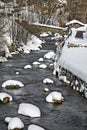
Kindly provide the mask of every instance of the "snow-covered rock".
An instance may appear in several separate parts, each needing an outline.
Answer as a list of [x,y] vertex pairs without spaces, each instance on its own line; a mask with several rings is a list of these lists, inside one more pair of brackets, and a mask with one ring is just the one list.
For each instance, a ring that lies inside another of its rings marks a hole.
[[32,124],[28,126],[28,130],[45,130],[45,129],[37,125]]
[[6,123],[9,123],[10,122],[12,118],[10,117],[6,117],[5,120]]
[[18,113],[26,116],[33,117],[40,117],[41,115],[40,109],[36,106],[32,104],[26,103],[21,103],[19,106]]
[[50,35],[46,32],[42,32],[44,33],[40,34],[41,37],[46,37]]
[[21,82],[16,80],[9,80],[5,81],[2,85],[2,87],[6,88],[4,87],[9,88],[10,88],[10,89],[14,87],[14,88],[23,87],[25,85]]
[[43,81],[43,83],[48,84],[46,83],[53,84],[54,83],[53,80],[49,79],[50,78],[45,78]]
[[49,52],[44,55],[44,58],[49,59],[50,59],[54,60],[55,58],[55,53],[52,51]]
[[0,98],[1,102],[5,103],[9,103],[7,102],[12,101],[12,96],[7,93],[2,92],[1,94],[0,92]]
[[48,88],[44,88],[44,92],[48,92],[50,90]]
[[24,69],[31,69],[33,67],[31,65],[28,65],[24,66]]
[[44,69],[47,68],[47,65],[43,64],[40,64],[39,67],[40,68]]
[[19,72],[16,72],[16,75],[19,75]]
[[40,63],[36,61],[31,64],[35,65],[40,65]]
[[48,102],[57,103],[55,104],[59,103],[62,103],[64,99],[61,93],[59,92],[54,91],[52,92],[48,95],[47,94],[46,101]]
[[43,61],[43,58],[39,58],[39,61]]
[[5,122],[9,123],[8,124],[8,130],[20,129],[21,130],[23,127],[24,129],[24,125],[23,122],[19,119],[21,118],[15,117],[13,118],[7,117],[5,118]]
[[66,76],[59,76],[59,80],[65,81],[64,82],[69,84],[71,82],[69,81],[68,81]]
[[82,94],[84,92],[85,88],[84,84],[81,84],[80,91]]

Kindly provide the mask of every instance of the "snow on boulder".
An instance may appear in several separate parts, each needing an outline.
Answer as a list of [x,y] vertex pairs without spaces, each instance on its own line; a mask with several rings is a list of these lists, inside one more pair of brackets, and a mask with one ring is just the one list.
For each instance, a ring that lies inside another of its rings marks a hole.
[[19,72],[16,72],[16,75],[19,75]]
[[46,83],[53,84],[54,83],[53,80],[49,79],[50,78],[45,78],[43,81],[43,83],[48,84]]
[[40,63],[36,61],[32,63],[34,64],[32,65],[40,65]]
[[47,68],[47,65],[43,64],[39,65],[39,69],[40,68],[44,69]]
[[43,58],[39,58],[39,61],[43,61]]
[[51,103],[57,104],[62,103],[64,99],[61,93],[59,92],[54,91],[52,92],[46,97],[46,101],[49,102],[53,102]]
[[28,65],[24,66],[24,69],[31,69],[33,67],[31,65]]
[[5,120],[6,123],[9,123],[10,122],[12,118],[10,117],[6,117]]
[[37,125],[32,124],[28,126],[28,130],[45,130],[45,129]]
[[8,130],[20,130],[24,128],[24,124],[23,123],[20,119],[21,118],[15,117],[14,118],[6,117],[5,119],[6,124],[7,122],[8,124]]
[[18,113],[26,116],[33,117],[40,117],[41,114],[40,109],[36,106],[32,104],[26,103],[21,103],[19,106]]
[[9,80],[5,81],[2,85],[2,87],[6,88],[5,87],[9,89],[10,89],[22,87],[25,85],[21,82],[16,80]]
[[8,94],[3,92],[1,93],[0,94],[0,101],[3,103],[7,103],[11,101],[12,101],[12,96],[11,96]]
[[49,59],[50,59],[54,60],[55,58],[55,53],[52,51],[49,52],[44,55],[44,58]]
[[46,32],[42,32],[44,33],[40,34],[40,37],[46,37],[50,35]]
[[50,90],[48,88],[44,88],[44,92],[48,92]]

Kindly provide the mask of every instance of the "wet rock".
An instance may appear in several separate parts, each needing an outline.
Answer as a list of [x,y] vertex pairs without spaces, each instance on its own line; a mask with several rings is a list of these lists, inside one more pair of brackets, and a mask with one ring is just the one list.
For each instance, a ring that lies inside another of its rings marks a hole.
[[5,97],[2,102],[3,104],[4,102],[4,104],[9,102],[10,100],[10,98],[9,97]]
[[0,102],[5,104],[11,101],[12,101],[12,96],[11,96],[8,94],[3,92],[1,93],[0,94]]

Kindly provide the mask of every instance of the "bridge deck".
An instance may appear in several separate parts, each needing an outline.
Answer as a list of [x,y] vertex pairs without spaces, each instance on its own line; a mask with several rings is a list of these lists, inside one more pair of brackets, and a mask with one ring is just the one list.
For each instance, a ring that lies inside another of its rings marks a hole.
[[54,26],[50,26],[49,24],[49,26],[41,24],[30,24],[26,21],[24,21],[24,20],[20,22],[19,20],[16,20],[16,24],[17,23],[22,26],[22,27],[28,31],[29,31],[29,33],[33,34],[37,36],[38,36],[42,33],[45,32],[50,31],[54,33],[58,33],[62,35],[64,34],[64,28]]

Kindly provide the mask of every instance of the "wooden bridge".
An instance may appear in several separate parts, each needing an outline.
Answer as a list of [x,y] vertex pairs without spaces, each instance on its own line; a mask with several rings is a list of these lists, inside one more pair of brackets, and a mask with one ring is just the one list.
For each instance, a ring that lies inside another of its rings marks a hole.
[[58,33],[62,35],[64,35],[65,29],[61,27],[54,26],[41,24],[32,24],[34,23],[30,24],[26,21],[24,20],[23,20],[20,22],[19,20],[15,20],[17,21],[15,22],[21,26],[30,33],[37,36],[38,37],[41,33],[51,31],[53,33]]

